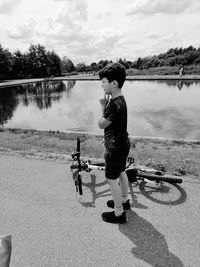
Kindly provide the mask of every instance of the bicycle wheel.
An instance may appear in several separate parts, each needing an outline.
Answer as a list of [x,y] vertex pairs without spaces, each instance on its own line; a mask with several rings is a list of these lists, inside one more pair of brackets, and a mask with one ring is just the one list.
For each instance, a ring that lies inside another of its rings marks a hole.
[[92,165],[94,165],[100,167],[105,167],[105,162],[103,161],[95,161],[97,162],[91,161],[89,159],[88,163]]
[[140,192],[147,198],[152,201],[159,204],[168,205],[177,205],[182,203],[186,200],[187,196],[186,193],[183,188],[178,185],[179,184],[163,181],[158,182],[160,183],[153,182],[149,180],[150,181],[142,181],[139,185]]
[[145,178],[151,181],[162,182],[160,181],[171,183],[182,183],[182,179],[181,178],[177,178],[177,176],[175,176],[167,174],[159,175],[147,173],[138,171],[136,175],[137,175],[137,177]]

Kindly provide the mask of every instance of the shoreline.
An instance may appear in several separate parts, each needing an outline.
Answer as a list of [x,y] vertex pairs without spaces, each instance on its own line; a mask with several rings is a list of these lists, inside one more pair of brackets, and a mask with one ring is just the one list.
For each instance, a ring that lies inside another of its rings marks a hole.
[[[71,155],[76,149],[76,141],[78,136],[81,141],[81,158],[86,160],[88,159],[95,160],[102,160],[104,151],[102,143],[103,135],[93,134],[88,133],[70,132],[46,131],[28,130],[18,129],[0,128],[0,153],[21,156],[31,158],[36,158],[45,160],[58,161],[65,163],[72,161]],[[131,144],[131,149],[129,155],[134,157],[137,164],[144,165],[161,170],[174,175],[188,176],[194,179],[199,179],[200,167],[199,161],[200,155],[200,140],[171,139],[167,138],[141,137],[130,136]]]
[[[44,78],[24,79],[15,80],[11,80],[0,82],[0,89],[3,88],[21,85],[25,84],[41,82],[62,81],[74,80],[81,81],[99,81],[99,77],[96,75],[86,74],[84,75],[76,75],[68,76],[56,77],[48,79]],[[171,81],[200,81],[200,75],[186,75],[183,77],[181,77],[177,75],[135,75],[133,76],[126,76],[126,80],[129,81],[154,81],[158,80],[162,81],[166,80]]]

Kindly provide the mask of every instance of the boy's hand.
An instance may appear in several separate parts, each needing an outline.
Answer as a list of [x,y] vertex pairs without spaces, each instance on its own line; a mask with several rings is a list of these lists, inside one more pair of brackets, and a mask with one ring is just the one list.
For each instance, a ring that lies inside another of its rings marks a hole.
[[109,100],[109,97],[105,94],[104,93],[104,97],[99,99],[100,104],[105,107]]

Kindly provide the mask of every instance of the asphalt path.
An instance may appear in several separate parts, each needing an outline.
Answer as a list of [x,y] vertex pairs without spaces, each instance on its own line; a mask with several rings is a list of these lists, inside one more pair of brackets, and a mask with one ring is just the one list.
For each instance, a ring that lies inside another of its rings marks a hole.
[[[21,85],[29,83],[42,82],[54,81],[73,80],[99,80],[99,79],[98,75],[88,74],[81,74],[77,75],[65,76],[51,78],[47,79],[43,78],[23,79],[0,81],[0,89],[2,88],[15,86],[17,85]],[[133,76],[128,76],[127,75],[126,80],[172,80],[176,81],[180,80],[185,81],[183,80],[189,81],[187,80],[198,81],[200,80],[200,75],[186,75],[183,77],[178,76],[180,75],[135,75]]]
[[69,165],[58,161],[50,161],[33,158],[27,158],[14,155],[0,154],[0,201],[1,205],[0,214],[0,235],[7,234],[12,234],[12,246],[11,267],[58,267],[119,266],[128,267],[133,266],[144,267],[148,266],[163,267],[180,267],[185,266],[200,267],[200,214],[199,210],[200,198],[200,184],[197,179],[185,178],[183,184],[177,187],[170,185],[165,185],[161,195],[160,189],[153,190],[149,184],[150,193],[140,186],[132,185],[129,189],[129,196],[132,201],[132,208],[127,213],[128,223],[124,225],[116,225],[103,222],[101,218],[101,212],[109,210],[105,203],[111,197],[109,187],[104,178],[104,172],[82,173],[84,194],[81,200],[75,193],[75,189]]

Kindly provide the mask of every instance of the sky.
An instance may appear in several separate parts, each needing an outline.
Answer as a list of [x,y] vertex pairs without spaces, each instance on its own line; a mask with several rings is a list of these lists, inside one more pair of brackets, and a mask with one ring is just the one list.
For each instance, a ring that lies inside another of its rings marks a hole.
[[61,57],[65,56],[70,59],[76,64],[81,63],[89,64],[103,60],[111,60],[115,61],[120,58],[133,61],[140,57],[144,57],[156,55],[165,52],[170,48],[181,47],[185,48],[191,45],[196,48],[200,47],[200,0],[100,0],[0,0],[0,44],[12,52],[18,49],[22,52],[26,52],[31,44],[43,44],[47,50],[54,51]]

